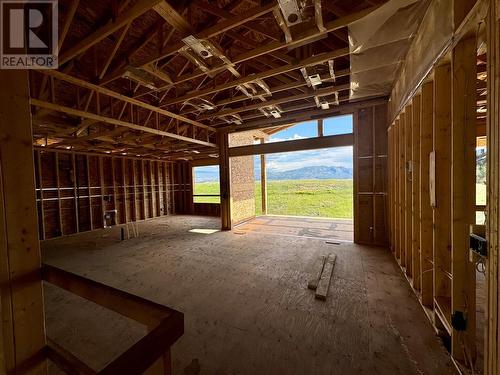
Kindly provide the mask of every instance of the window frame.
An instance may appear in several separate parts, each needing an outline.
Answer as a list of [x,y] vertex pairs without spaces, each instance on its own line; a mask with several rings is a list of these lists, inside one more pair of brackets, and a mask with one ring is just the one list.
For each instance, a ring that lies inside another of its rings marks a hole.
[[[193,204],[219,204],[220,205],[220,200],[221,194],[220,194],[220,174],[219,174],[219,178],[217,182],[219,183],[219,194],[195,194],[195,184],[196,184],[196,179],[195,179],[195,168],[212,167],[216,166],[219,169],[219,173],[220,173],[220,165],[219,164],[200,164],[200,165],[193,165],[191,166],[191,173],[192,173],[192,202]],[[196,197],[218,197],[219,198],[219,202],[197,202],[195,201]]]

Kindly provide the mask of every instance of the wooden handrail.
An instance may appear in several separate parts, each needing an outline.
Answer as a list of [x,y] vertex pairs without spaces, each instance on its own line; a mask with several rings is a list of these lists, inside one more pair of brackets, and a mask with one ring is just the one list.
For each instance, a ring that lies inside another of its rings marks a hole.
[[[182,313],[167,307],[106,285],[63,270],[50,265],[42,264],[42,279],[72,293],[147,326],[149,330],[147,334],[114,360],[98,372],[92,369],[82,361],[52,340],[48,338],[47,351],[47,356],[60,368],[68,373],[85,375],[96,374],[142,374],[164,355],[169,360],[170,347],[184,332],[184,317]],[[164,363],[165,373],[170,373],[170,363]]]

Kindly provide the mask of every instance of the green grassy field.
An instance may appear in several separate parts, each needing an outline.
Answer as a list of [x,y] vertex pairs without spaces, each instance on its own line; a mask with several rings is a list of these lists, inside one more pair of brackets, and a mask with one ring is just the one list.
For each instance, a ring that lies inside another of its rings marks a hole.
[[[302,216],[345,218],[352,218],[353,208],[353,180],[335,180],[300,180],[268,181],[268,214]],[[219,194],[219,184],[213,182],[195,183],[195,194]],[[477,183],[476,188],[477,204],[482,205],[486,204],[486,185]],[[261,200],[260,181],[255,181],[255,195],[256,215],[261,214]],[[220,203],[220,197],[195,197],[195,202]],[[484,214],[478,212],[476,216],[479,223],[484,221]]]
[[[302,180],[268,181],[268,214],[302,216],[345,218],[352,218],[353,212],[353,184],[352,180]],[[219,190],[218,183],[207,182],[195,184],[195,194],[218,194]],[[256,214],[261,214],[261,200],[260,181],[255,182]],[[195,197],[195,202],[219,203],[219,197]]]
[[[219,182],[205,182],[201,183],[194,183],[194,195],[198,194],[207,195],[216,195],[220,194]],[[215,196],[213,197],[194,197],[194,203],[220,203],[220,196]]]
[[[300,216],[341,218],[353,218],[353,181],[341,179],[330,179],[328,180],[296,180],[268,181],[267,187],[268,191],[268,214]],[[261,190],[260,182],[256,182],[255,186],[256,198],[256,214],[261,214]]]

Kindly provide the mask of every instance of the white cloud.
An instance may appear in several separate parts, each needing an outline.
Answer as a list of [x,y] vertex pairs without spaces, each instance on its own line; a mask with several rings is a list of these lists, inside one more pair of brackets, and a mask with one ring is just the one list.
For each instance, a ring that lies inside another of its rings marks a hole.
[[297,169],[305,167],[318,166],[338,166],[352,168],[353,166],[353,149],[351,145],[346,147],[342,147],[326,149],[275,154],[271,154],[267,156],[267,168],[275,170],[284,171]]
[[284,141],[297,140],[307,138],[298,134],[294,134],[292,137],[286,138],[273,137],[268,140],[267,143],[283,142]]

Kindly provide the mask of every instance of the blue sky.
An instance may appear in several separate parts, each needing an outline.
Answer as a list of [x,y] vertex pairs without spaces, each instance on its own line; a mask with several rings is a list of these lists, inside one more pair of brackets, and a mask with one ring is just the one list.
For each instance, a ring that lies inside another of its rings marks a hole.
[[[269,142],[276,142],[306,138],[317,137],[317,121],[309,121],[301,123],[272,135],[269,140]],[[351,133],[352,131],[352,115],[346,115],[344,116],[339,116],[326,119],[323,121],[324,135],[333,135]]]
[[[334,148],[302,151],[267,155],[266,160],[266,165],[269,170],[275,170],[284,171],[297,169],[305,167],[320,166],[340,166],[349,168],[353,168],[353,150],[352,146]],[[272,135],[267,142],[277,142],[309,138],[317,136],[317,121],[308,121],[294,126]],[[331,135],[351,133],[353,131],[352,126],[352,115],[344,115],[323,120],[324,131],[324,135]],[[218,166],[209,166],[195,168],[195,181],[199,182],[204,181],[213,180],[214,176],[218,176]],[[260,159],[257,155],[255,158],[255,169],[256,179],[260,174]]]
[[[266,164],[268,170],[277,170],[284,171],[314,166],[340,166],[352,168],[353,164],[352,146],[335,148],[302,151],[267,155]],[[315,137],[317,136],[317,121],[308,121],[294,126],[272,135],[267,142],[277,142]],[[352,115],[346,115],[324,119],[323,123],[324,135],[334,135],[350,133],[353,131],[352,126]],[[260,160],[257,156],[255,163],[255,173],[260,173]]]

